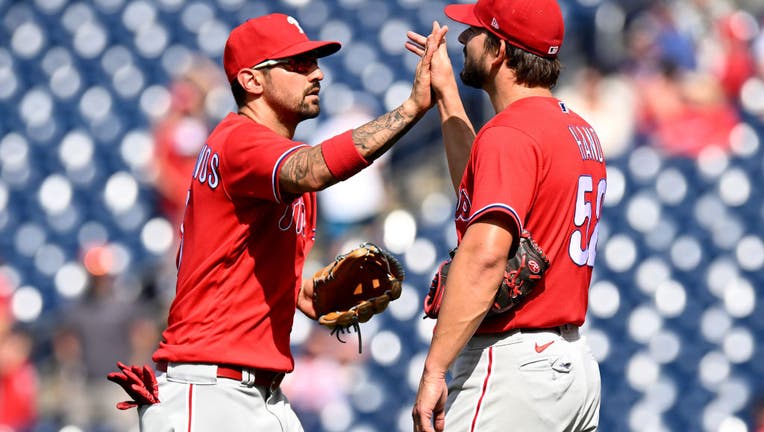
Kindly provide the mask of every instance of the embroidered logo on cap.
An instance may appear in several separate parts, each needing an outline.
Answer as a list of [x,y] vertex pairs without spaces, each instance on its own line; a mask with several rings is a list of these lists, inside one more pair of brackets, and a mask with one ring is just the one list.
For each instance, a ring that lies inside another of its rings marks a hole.
[[298,29],[300,33],[304,34],[304,32],[298,21],[293,17],[292,16],[288,16],[287,18],[287,22],[290,24],[294,25]]
[[497,20],[494,16],[492,19],[491,26],[496,29],[498,30],[500,28]]
[[559,50],[559,46],[550,46],[550,47],[548,50],[548,54],[552,55],[557,54]]

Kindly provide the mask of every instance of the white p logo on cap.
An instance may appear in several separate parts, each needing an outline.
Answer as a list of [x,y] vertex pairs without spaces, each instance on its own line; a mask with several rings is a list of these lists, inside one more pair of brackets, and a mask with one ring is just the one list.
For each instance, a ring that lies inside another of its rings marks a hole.
[[300,33],[304,34],[304,32],[297,20],[293,17],[292,16],[288,16],[287,18],[287,22],[290,24],[294,25],[298,29]]

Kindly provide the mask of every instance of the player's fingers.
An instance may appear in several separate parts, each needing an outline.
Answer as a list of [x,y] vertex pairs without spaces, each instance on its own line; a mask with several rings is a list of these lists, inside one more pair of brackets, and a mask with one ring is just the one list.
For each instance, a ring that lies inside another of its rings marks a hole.
[[445,429],[445,412],[441,411],[435,415],[434,422],[434,430],[437,432],[443,432]]
[[443,44],[445,44],[446,41],[445,36],[449,30],[448,26],[443,26],[439,29],[437,38],[438,42],[438,45]]
[[445,41],[445,36],[448,31],[448,26],[441,26],[435,21],[433,25],[433,33],[429,36],[435,40],[435,46],[438,47],[445,44],[446,40]]
[[158,383],[155,375],[152,370],[148,366],[144,366],[144,370],[149,379],[148,382],[149,383],[152,390],[152,391],[158,387]]
[[415,415],[414,420],[414,431],[417,432],[434,432],[434,431],[428,423],[428,421],[426,421],[420,417]]
[[412,415],[414,427],[414,432],[434,432],[431,423],[431,416],[429,415],[417,404],[414,407],[412,411]]
[[421,47],[412,43],[413,42],[406,42],[405,45],[406,49],[420,57],[422,57],[424,53],[424,49]]
[[432,58],[434,53],[437,48],[438,41],[436,41],[434,35],[429,35],[427,39],[425,46],[424,55],[423,53],[422,61],[423,65],[429,67]]
[[419,45],[420,46],[424,46],[427,37],[412,31],[408,31],[407,34],[408,39],[412,42]]
[[107,379],[120,385],[122,385],[128,382],[129,381],[127,377],[127,376],[122,373],[116,372],[112,372],[107,375]]

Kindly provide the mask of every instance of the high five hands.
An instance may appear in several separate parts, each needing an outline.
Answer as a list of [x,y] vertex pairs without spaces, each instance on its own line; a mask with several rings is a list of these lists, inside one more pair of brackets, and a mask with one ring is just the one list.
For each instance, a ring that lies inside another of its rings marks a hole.
[[[432,95],[433,90],[437,91],[434,86],[444,80],[442,77],[433,75],[435,71],[444,67],[440,65],[444,61],[439,57],[447,56],[445,49],[445,35],[449,29],[445,26],[442,27],[434,20],[431,33],[426,37],[411,31],[407,32],[408,40],[405,45],[408,50],[418,55],[421,59],[416,68],[414,85],[412,89],[412,94],[410,98],[428,109],[434,105],[435,101]],[[433,70],[433,61],[440,64]],[[437,78],[437,82],[432,81]]]
[[[430,70],[430,78],[432,89],[435,93],[436,97],[442,97],[443,91],[446,87],[451,85],[456,86],[453,69],[448,55],[445,36],[448,30],[448,26],[442,26],[434,20],[431,34],[427,37],[412,31],[407,32],[408,40],[404,46],[411,52],[423,58],[421,63],[423,67],[429,66]],[[435,47],[435,52],[430,53],[428,44],[432,40],[431,46]]]

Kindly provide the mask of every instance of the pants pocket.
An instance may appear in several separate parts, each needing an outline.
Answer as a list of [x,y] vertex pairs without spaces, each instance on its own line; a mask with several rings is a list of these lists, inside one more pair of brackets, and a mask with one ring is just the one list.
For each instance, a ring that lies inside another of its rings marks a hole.
[[573,363],[565,356],[550,357],[546,356],[543,357],[535,356],[519,363],[519,374],[528,395],[536,400],[559,400],[566,392],[573,381],[572,374],[574,367]]

